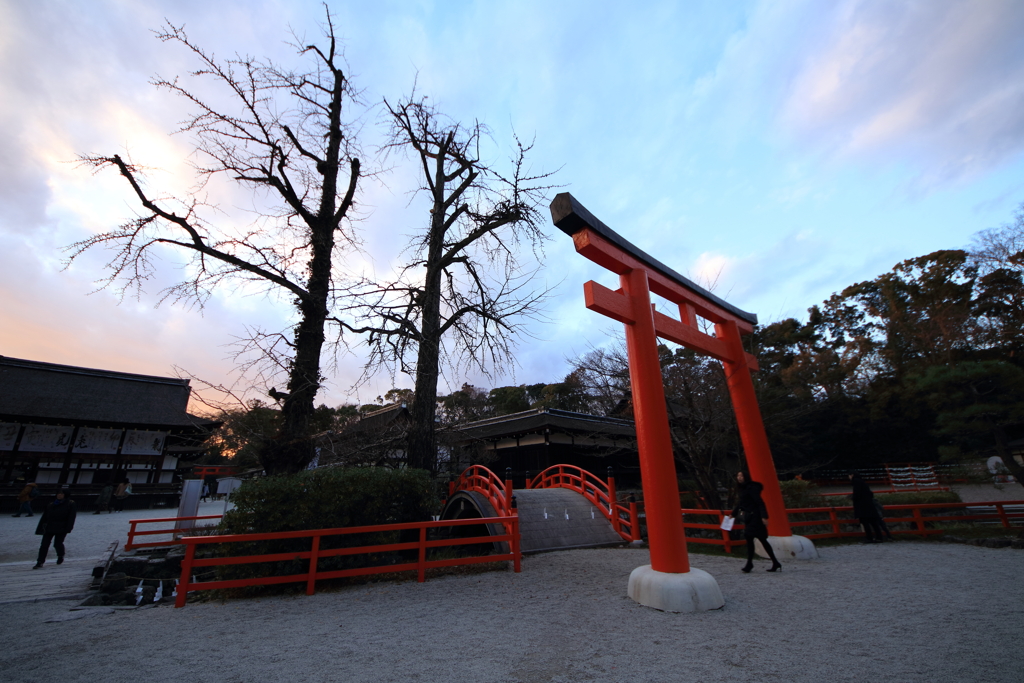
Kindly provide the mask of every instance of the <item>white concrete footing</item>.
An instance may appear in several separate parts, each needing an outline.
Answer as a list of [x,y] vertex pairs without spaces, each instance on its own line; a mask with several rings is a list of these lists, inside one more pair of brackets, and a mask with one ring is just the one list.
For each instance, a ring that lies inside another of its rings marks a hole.
[[629,578],[628,587],[628,596],[639,604],[668,612],[691,612],[712,610],[722,608],[726,602],[716,581],[709,573],[692,567],[688,573],[666,573],[653,570],[650,565],[644,565],[633,570]]
[[[789,560],[809,560],[818,559],[818,554],[812,541],[802,536],[794,535],[786,537],[769,536],[768,540],[777,558],[782,562]],[[769,557],[758,539],[754,546],[757,555],[764,558]]]

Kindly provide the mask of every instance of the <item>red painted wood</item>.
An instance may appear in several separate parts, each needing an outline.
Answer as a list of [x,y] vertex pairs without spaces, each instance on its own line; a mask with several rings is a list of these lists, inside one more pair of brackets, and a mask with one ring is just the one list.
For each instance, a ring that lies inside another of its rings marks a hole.
[[[767,525],[770,536],[792,536],[785,510],[785,506],[760,413],[748,365],[729,360],[723,362],[726,378],[751,478],[764,486],[762,496],[769,514]],[[732,320],[715,325],[716,334],[730,350],[730,357],[735,358],[743,352],[742,341],[736,325]]]
[[641,473],[647,513],[647,526],[652,570],[668,573],[685,573],[689,571],[685,534],[679,512],[678,483],[668,422],[668,417],[646,270],[637,269],[619,276],[623,291],[630,297],[635,323],[625,327]]
[[[426,569],[490,562],[512,561],[516,572],[521,571],[521,558],[518,518],[514,516],[407,523],[287,532],[191,537],[182,538],[180,542],[187,547],[177,590],[176,607],[183,607],[190,591],[303,582],[307,584],[307,594],[313,594],[316,580],[416,570],[419,581],[424,581]],[[294,559],[310,559],[307,573],[283,576],[215,581],[191,582],[193,568],[278,561]],[[311,551],[259,555],[194,559],[196,547],[202,545],[294,538],[311,538]],[[317,570],[317,560],[322,557],[418,549],[417,562],[322,572]],[[419,529],[419,541],[413,542],[342,548],[323,551],[319,550],[320,539],[326,536],[374,533],[376,532]],[[483,556],[440,560],[426,560],[426,548],[498,542],[508,542],[510,552]],[[500,535],[426,541],[427,528],[476,525],[503,524],[508,533]]]

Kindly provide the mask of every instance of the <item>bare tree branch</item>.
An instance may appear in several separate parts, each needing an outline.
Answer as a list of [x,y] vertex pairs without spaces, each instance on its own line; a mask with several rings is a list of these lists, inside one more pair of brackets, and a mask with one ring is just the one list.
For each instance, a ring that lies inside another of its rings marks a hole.
[[[193,192],[183,197],[165,197],[147,187],[141,167],[117,155],[83,155],[81,163],[97,171],[113,166],[127,182],[141,213],[112,230],[69,245],[67,265],[98,246],[115,252],[99,285],[141,294],[143,284],[153,275],[155,249],[171,249],[186,257],[184,280],[165,289],[162,297],[202,306],[216,289],[229,285],[261,285],[265,292],[285,296],[294,302],[296,324],[286,334],[251,330],[236,356],[240,368],[265,381],[286,375],[288,394],[284,400],[279,433],[265,447],[260,456],[268,473],[293,472],[305,466],[312,454],[309,431],[315,396],[321,385],[321,361],[329,312],[338,302],[334,281],[344,279],[338,271],[341,250],[354,244],[350,223],[362,172],[353,124],[346,107],[359,101],[342,68],[329,11],[323,30],[329,46],[326,52],[313,44],[297,48],[311,67],[297,72],[246,55],[220,60],[192,42],[182,28],[166,22],[156,37],[182,46],[199,62],[186,81],[157,77],[152,84],[185,99],[194,110],[177,131],[191,136],[197,153],[192,165],[198,179]],[[200,193],[213,178],[221,178],[253,193],[256,218],[251,226],[243,226],[208,205]],[[223,108],[215,90],[196,90],[197,81],[214,86],[234,104]]]

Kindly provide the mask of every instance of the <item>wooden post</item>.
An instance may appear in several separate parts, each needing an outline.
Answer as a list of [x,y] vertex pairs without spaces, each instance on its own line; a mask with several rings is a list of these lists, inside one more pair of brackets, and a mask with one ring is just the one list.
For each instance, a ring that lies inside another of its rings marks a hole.
[[[749,369],[745,362],[723,361],[728,386],[751,478],[764,486],[762,494],[769,516],[767,525],[770,535],[779,537],[792,535],[787,516],[785,506],[760,413]],[[744,351],[739,331],[734,321],[726,321],[715,326],[716,334],[732,351],[732,358],[743,358]]]
[[511,524],[513,537],[512,544],[514,556],[513,562],[514,564],[514,572],[521,572],[521,555],[519,522],[517,512]]
[[308,595],[313,595],[315,591],[315,586],[317,570],[319,550],[321,535],[314,535],[312,539],[311,554],[309,562],[309,569],[306,593]]
[[135,547],[133,542],[136,534],[136,526],[139,520],[130,520],[130,529],[128,535],[128,540],[124,547],[126,551],[132,550]]
[[185,556],[182,561],[181,568],[181,574],[177,588],[177,594],[175,604],[176,608],[184,607],[186,603],[188,590],[191,578],[192,564],[194,559],[196,543],[187,543]]
[[609,477],[607,482],[608,486],[609,511],[614,531],[617,533],[621,533],[621,521],[618,514],[616,506],[616,493],[614,477]]
[[638,511],[636,502],[630,502],[629,505],[631,540],[634,542],[642,541],[642,535],[640,529]]
[[1009,529],[1011,528],[1010,522],[1002,503],[996,503],[996,508],[1004,528]]
[[685,535],[679,510],[678,484],[673,453],[652,309],[646,270],[635,269],[620,276],[621,288],[630,300],[634,323],[625,326],[641,473],[643,484],[652,570],[668,573],[685,573],[689,571]]
[[426,542],[427,528],[425,523],[421,528],[420,526],[418,556],[418,582],[425,582],[426,554],[427,547]]

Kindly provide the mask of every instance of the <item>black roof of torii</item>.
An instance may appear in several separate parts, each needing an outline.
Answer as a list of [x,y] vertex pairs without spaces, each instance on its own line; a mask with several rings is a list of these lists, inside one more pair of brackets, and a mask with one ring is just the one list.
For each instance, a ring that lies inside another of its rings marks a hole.
[[716,304],[723,309],[752,324],[757,324],[757,314],[744,311],[720,298],[686,278],[637,247],[610,228],[594,216],[568,192],[557,194],[550,206],[553,222],[559,229],[571,236],[584,229],[588,228],[661,274],[701,297]]

